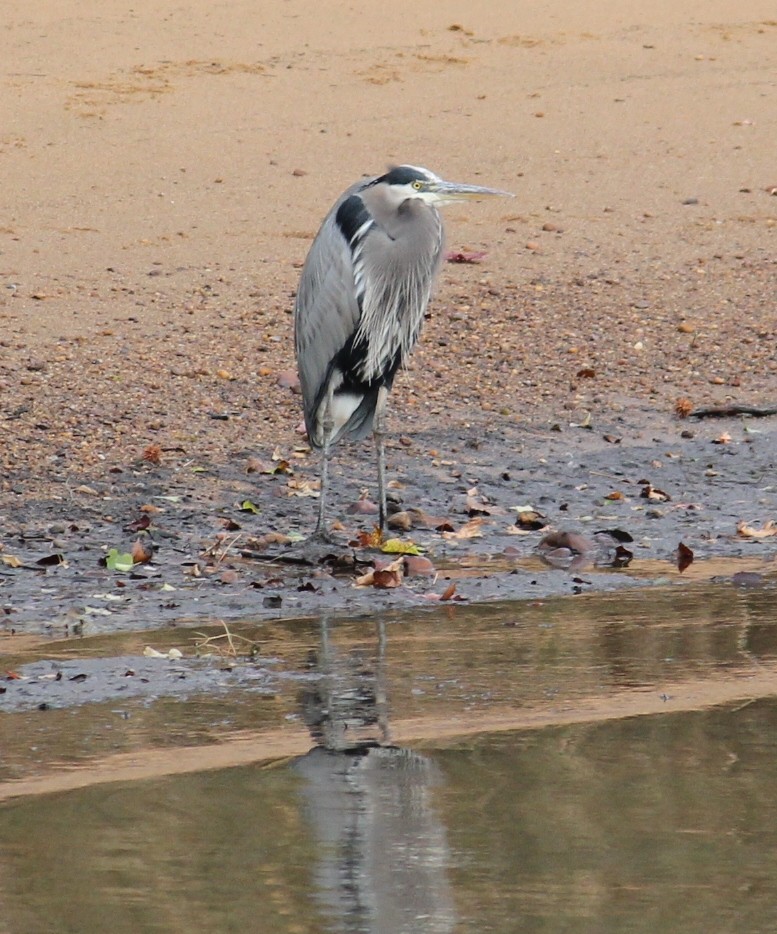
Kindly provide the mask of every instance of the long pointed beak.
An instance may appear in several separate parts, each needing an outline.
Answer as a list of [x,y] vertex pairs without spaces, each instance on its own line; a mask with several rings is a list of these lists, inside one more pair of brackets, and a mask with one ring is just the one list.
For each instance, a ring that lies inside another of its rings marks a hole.
[[469,184],[439,180],[430,184],[428,190],[438,196],[441,201],[454,201],[474,199],[484,196],[491,196],[514,197],[513,193],[503,190]]

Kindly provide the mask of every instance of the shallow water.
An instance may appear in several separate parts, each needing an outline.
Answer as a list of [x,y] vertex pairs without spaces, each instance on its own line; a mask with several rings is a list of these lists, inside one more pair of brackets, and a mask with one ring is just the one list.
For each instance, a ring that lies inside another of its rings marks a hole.
[[220,695],[11,713],[2,720],[5,780],[0,788],[0,932],[189,931],[346,932],[759,932],[777,929],[777,623],[774,590],[722,587],[515,606],[456,609],[414,619],[287,624],[263,637],[275,649],[289,645],[288,682],[277,672],[276,694],[258,697],[231,689]]

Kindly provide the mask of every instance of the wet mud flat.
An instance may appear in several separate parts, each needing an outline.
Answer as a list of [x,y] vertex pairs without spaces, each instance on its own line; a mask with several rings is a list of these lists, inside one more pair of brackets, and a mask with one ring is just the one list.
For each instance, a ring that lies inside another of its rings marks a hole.
[[[491,603],[569,597],[568,616],[577,614],[574,602],[587,594],[641,591],[657,584],[679,589],[706,581],[769,594],[774,588],[777,434],[769,419],[702,422],[656,419],[625,409],[607,424],[551,426],[543,430],[510,424],[472,423],[431,436],[422,433],[393,440],[388,463],[396,505],[416,526],[387,533],[405,546],[413,542],[423,554],[420,561],[364,545],[375,523],[361,498],[374,479],[370,445],[340,448],[334,461],[331,501],[334,544],[314,548],[302,538],[314,524],[317,498],[288,494],[297,490],[315,491],[317,462],[308,456],[292,457],[275,473],[279,453],[250,451],[226,464],[169,467],[143,463],[119,475],[87,476],[50,484],[50,498],[36,501],[19,493],[3,502],[4,542],[0,572],[1,646],[7,675],[0,707],[8,710],[98,702],[122,697],[159,698],[222,693],[236,687],[273,696],[276,673],[284,670],[284,649],[268,653],[262,622],[301,618],[382,616],[400,611],[432,621],[435,607],[453,614]],[[390,586],[358,586],[374,565],[393,561],[401,568]],[[151,558],[128,567],[106,565],[106,557],[131,554],[141,543]],[[189,657],[160,666],[142,652],[180,650]],[[229,632],[249,620],[253,629],[233,646]],[[253,664],[232,671],[229,653],[250,657]],[[100,640],[123,632],[127,636],[103,653]],[[268,466],[247,474],[247,464]],[[522,519],[530,508],[534,523]]]
[[401,525],[387,531],[400,550],[416,545],[426,560],[404,562],[397,587],[355,586],[372,565],[398,558],[368,541],[376,519],[368,495],[375,488],[372,445],[340,446],[333,461],[329,516],[334,527],[333,545],[314,548],[305,540],[316,522],[318,461],[304,446],[243,451],[224,462],[133,462],[120,471],[52,473],[43,485],[37,477],[19,477],[0,502],[3,534],[0,569],[0,634],[7,652],[17,638],[43,635],[57,638],[152,628],[174,622],[314,616],[321,613],[356,614],[435,605],[445,595],[450,602],[535,599],[750,572],[756,575],[773,567],[777,547],[777,427],[774,419],[679,420],[625,405],[610,419],[525,426],[510,420],[479,420],[391,438],[388,460],[390,491]]

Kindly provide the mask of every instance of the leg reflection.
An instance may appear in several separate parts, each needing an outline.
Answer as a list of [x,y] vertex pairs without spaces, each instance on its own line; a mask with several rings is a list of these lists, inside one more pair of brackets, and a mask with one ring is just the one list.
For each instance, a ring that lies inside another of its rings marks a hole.
[[432,760],[411,750],[390,746],[385,671],[386,641],[385,624],[378,623],[376,651],[371,659],[363,651],[340,651],[331,638],[329,621],[323,619],[318,664],[322,677],[317,691],[303,695],[303,712],[318,747],[294,763],[295,770],[303,779],[304,809],[317,843],[316,894],[326,913],[331,931],[403,934],[440,934],[454,930],[455,918],[452,891],[446,874],[449,858],[445,830],[433,808],[434,789],[441,777]]

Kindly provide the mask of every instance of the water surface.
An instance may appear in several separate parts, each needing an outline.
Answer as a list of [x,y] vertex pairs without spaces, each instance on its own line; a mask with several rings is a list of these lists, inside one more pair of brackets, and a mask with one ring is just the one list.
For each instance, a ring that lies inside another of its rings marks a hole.
[[[8,761],[0,810],[0,932],[184,931],[349,932],[679,932],[759,932],[777,929],[777,623],[772,609],[774,593],[724,587],[681,594],[564,601],[385,620],[290,624],[264,636],[277,649],[291,645],[286,673],[307,676],[279,682],[271,697],[240,693],[7,714],[0,727]],[[116,781],[115,760],[134,763],[143,779]],[[35,781],[79,779],[69,792]]]

